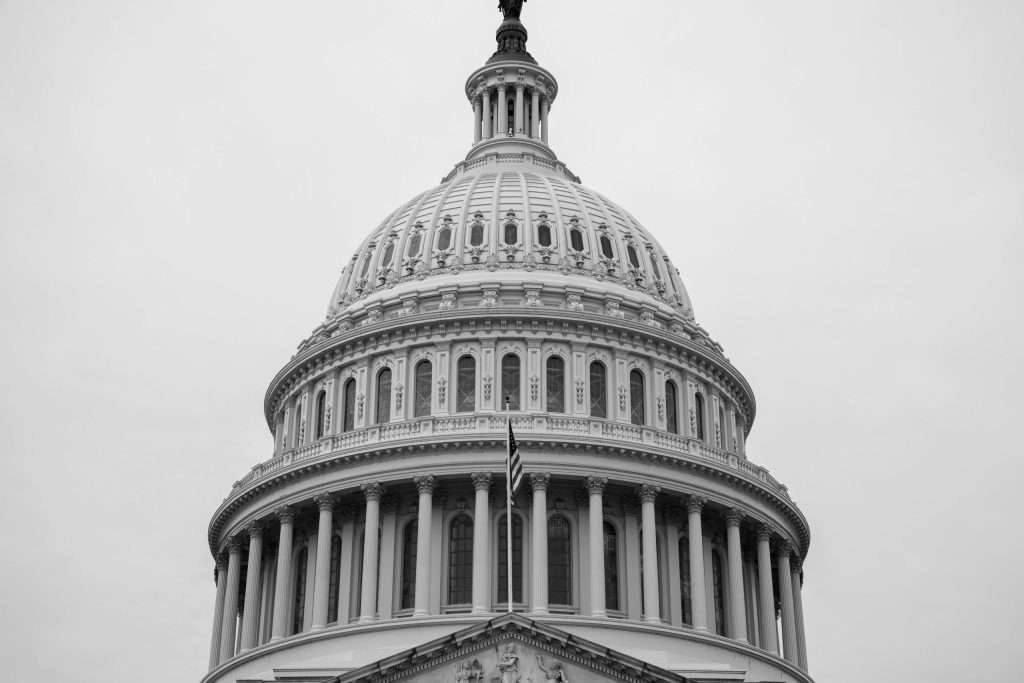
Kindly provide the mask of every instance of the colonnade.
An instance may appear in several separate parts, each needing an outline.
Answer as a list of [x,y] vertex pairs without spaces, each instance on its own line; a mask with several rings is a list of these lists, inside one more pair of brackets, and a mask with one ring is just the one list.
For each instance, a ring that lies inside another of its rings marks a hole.
[[[807,670],[801,596],[802,579],[799,558],[791,544],[770,526],[745,515],[742,511],[695,495],[672,494],[650,484],[615,482],[620,497],[639,501],[639,528],[624,526],[625,558],[640,557],[639,577],[630,576],[625,602],[634,604],[625,611],[607,609],[605,572],[619,570],[606,566],[604,528],[608,513],[605,498],[608,479],[594,476],[578,481],[559,480],[561,488],[584,486],[577,496],[579,525],[588,527],[578,538],[579,554],[572,560],[586,566],[586,596],[578,596],[576,612],[584,616],[625,618],[680,626],[680,554],[674,547],[683,534],[678,504],[685,505],[691,629],[714,633],[716,620],[711,594],[706,522],[725,523],[725,537],[726,637],[762,648]],[[229,539],[217,562],[214,619],[210,656],[210,668],[261,644],[258,634],[261,620],[268,621],[267,600],[261,607],[259,586],[270,586],[269,575],[274,574],[269,642],[291,636],[296,506],[287,506],[274,511],[279,524],[275,572],[263,566],[266,519],[249,524],[245,532]],[[434,494],[438,483],[433,475],[414,477],[416,542],[414,602],[410,617],[417,618],[439,613],[431,601],[432,587],[440,583],[438,554],[445,552],[436,531]],[[502,607],[493,601],[492,521],[506,511],[491,502],[492,475],[484,471],[469,474],[473,489],[472,614],[487,614]],[[547,492],[552,485],[549,473],[533,472],[528,477],[532,497],[529,540],[529,612],[540,617],[551,613],[548,597],[548,522],[552,509],[564,504],[559,499],[550,507]],[[335,511],[340,497],[324,493],[313,499],[317,510],[315,537],[310,537],[311,616],[306,622],[311,632],[328,627]],[[393,617],[390,600],[382,607],[394,571],[393,552],[381,555],[381,543],[395,545],[394,522],[388,534],[363,533],[357,623],[366,624]],[[364,529],[381,528],[381,505],[386,486],[376,482],[361,485]],[[744,556],[743,537],[754,538],[755,560]],[[744,568],[756,564],[756,590],[745,578]],[[781,649],[776,608],[776,594],[781,608]],[[242,559],[246,541],[248,558],[243,584]],[[348,622],[348,609],[338,612],[338,623]],[[660,559],[659,532],[668,558]],[[408,488],[408,480],[388,485]],[[664,524],[659,528],[659,501]],[[244,603],[239,611],[239,595],[244,593]],[[357,538],[350,528],[348,538]]]
[[[540,140],[547,145],[548,139],[548,119],[550,107],[550,97],[539,88],[520,82],[510,86],[501,81],[495,88],[486,88],[472,100],[474,116],[474,144],[496,137],[517,136]],[[509,119],[510,108],[512,110],[511,123]]]

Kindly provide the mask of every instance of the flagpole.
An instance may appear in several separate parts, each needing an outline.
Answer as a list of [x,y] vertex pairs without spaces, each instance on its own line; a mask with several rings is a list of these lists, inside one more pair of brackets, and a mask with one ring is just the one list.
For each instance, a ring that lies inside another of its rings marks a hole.
[[[506,514],[507,530],[507,551],[506,555],[507,567],[507,591],[508,613],[513,613],[513,588],[512,565],[512,467],[510,434],[511,436],[511,416],[507,415],[507,422],[506,438],[507,464],[506,488],[507,500]],[[506,412],[509,404],[506,400]]]

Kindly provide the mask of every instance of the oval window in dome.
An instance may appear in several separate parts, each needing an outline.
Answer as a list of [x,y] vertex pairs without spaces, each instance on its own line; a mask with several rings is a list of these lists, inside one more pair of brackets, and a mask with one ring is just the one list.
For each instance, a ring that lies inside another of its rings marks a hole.
[[360,279],[365,278],[368,272],[371,260],[372,260],[372,250],[366,253],[360,273]]
[[518,226],[513,223],[507,223],[504,227],[504,241],[506,245],[515,245],[518,241]]
[[383,255],[381,266],[384,267],[390,265],[393,256],[395,244],[393,240],[387,246]]
[[614,254],[611,241],[606,234],[600,237],[600,244],[602,253],[605,258],[613,258]]
[[413,257],[419,255],[421,244],[421,233],[417,231],[411,237],[407,249],[407,257]]
[[552,243],[550,226],[546,224],[540,224],[538,227],[538,241],[540,245],[546,247],[551,246]]
[[437,246],[438,250],[447,250],[451,244],[451,227],[444,227],[439,232]]
[[483,226],[479,223],[475,223],[471,226],[470,241],[471,246],[480,246],[483,241]]
[[570,229],[570,243],[573,250],[578,251],[583,251],[584,248],[583,235],[581,230],[577,228]]
[[639,258],[635,249],[632,245],[627,245],[627,253],[629,261],[633,268],[640,268]]
[[654,276],[658,279],[662,278],[658,265],[656,255],[651,251],[650,258],[650,262]]

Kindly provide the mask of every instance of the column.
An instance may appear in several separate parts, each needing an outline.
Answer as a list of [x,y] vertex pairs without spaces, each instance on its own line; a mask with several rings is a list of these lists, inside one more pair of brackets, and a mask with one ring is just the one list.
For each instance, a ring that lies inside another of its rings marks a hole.
[[325,628],[327,623],[328,611],[331,552],[333,529],[333,512],[335,501],[332,495],[324,494],[315,498],[319,511],[316,564],[315,576],[313,586],[313,613],[311,630],[321,630]]
[[398,500],[396,496],[386,495],[381,499],[381,529],[379,545],[377,607],[377,618],[383,620],[390,620],[392,616],[394,595],[395,555],[397,528],[397,518]]
[[638,516],[639,510],[638,499],[634,496],[627,496],[622,500],[623,514],[626,576],[626,610],[628,619],[636,621],[642,619],[641,588],[641,574],[640,525]]
[[680,564],[679,549],[680,530],[683,523],[682,509],[672,508],[665,513],[666,534],[667,542],[666,549],[668,577],[667,586],[669,611],[668,620],[671,625],[678,627],[682,627],[682,593],[679,579],[682,569]]
[[259,621],[260,584],[262,552],[263,545],[262,541],[263,527],[254,523],[248,529],[250,539],[245,589],[245,598],[242,617],[241,651],[252,649],[257,645],[257,634]]
[[531,473],[530,478],[533,491],[533,513],[532,554],[533,562],[531,587],[532,591],[532,610],[534,614],[548,614],[548,574],[547,517],[546,490],[551,476],[546,473]]
[[493,123],[493,113],[491,104],[490,89],[488,88],[482,92],[482,122],[483,128],[482,135],[483,139],[490,139],[493,135],[492,131]]
[[759,585],[761,625],[761,648],[777,654],[779,652],[776,626],[770,551],[771,528],[766,525],[761,525],[758,530],[757,543]]
[[742,572],[742,556],[740,526],[743,516],[737,509],[730,509],[726,515],[727,535],[728,571],[730,607],[730,622],[729,633],[733,639],[743,642],[747,642],[747,632]]
[[287,622],[289,602],[289,592],[291,580],[292,542],[293,538],[294,510],[289,507],[282,507],[276,511],[280,524],[274,606],[274,611],[271,642],[279,640],[289,635],[287,631]]
[[688,535],[690,568],[692,624],[695,630],[708,631],[708,623],[704,551],[701,514],[705,499],[694,496],[690,496],[687,502],[688,520]]
[[354,586],[353,558],[355,554],[354,548],[356,513],[354,506],[346,505],[339,510],[341,522],[341,548],[340,569],[338,579],[338,624],[347,624],[351,617],[351,601],[353,596]]
[[380,500],[383,493],[383,487],[377,482],[362,485],[362,490],[366,498],[363,557],[360,623],[369,623],[375,620],[377,604],[378,567],[378,551],[380,516]]
[[644,621],[660,623],[660,603],[658,579],[657,550],[657,544],[655,522],[655,500],[660,488],[650,485],[643,485],[638,492],[641,500],[642,555],[643,563],[642,576],[644,593],[643,598]]
[[497,116],[497,130],[494,134],[498,135],[505,136],[508,131],[506,87],[503,83],[499,83],[497,90],[497,100],[496,104]]
[[542,99],[541,106],[541,134],[542,140],[546,145],[549,139],[548,132],[549,125],[548,118],[550,103],[549,99],[546,97]]
[[490,603],[490,585],[491,563],[489,558],[490,548],[489,534],[490,530],[489,491],[491,483],[491,474],[486,472],[471,473],[475,494],[474,521],[473,569],[472,608],[473,613],[485,613],[489,611]]
[[797,665],[799,659],[798,654],[794,601],[790,563],[790,558],[791,547],[788,541],[783,541],[777,548],[776,555],[782,610],[782,621],[783,651],[785,659]]
[[607,479],[602,477],[587,477],[585,481],[586,487],[589,493],[589,546],[590,592],[590,611],[592,616],[602,617],[606,615],[605,586],[603,519],[603,491],[607,483]]
[[215,571],[216,583],[216,593],[210,653],[209,666],[211,670],[219,664],[220,658],[221,633],[223,618],[224,600],[226,593],[225,589],[227,580],[226,575],[227,568],[223,560],[218,558]]
[[433,505],[432,494],[435,483],[435,478],[429,475],[414,478],[414,482],[417,488],[419,496],[418,503],[416,559],[416,572],[414,602],[414,616],[425,616],[429,615],[430,566],[432,539],[431,533]]
[[533,138],[538,138],[540,133],[540,93],[538,89],[534,88],[532,89],[531,108],[531,127],[530,136]]
[[480,142],[482,133],[482,113],[481,98],[478,96],[473,98],[474,129],[473,127],[474,139],[474,144]]
[[520,82],[516,84],[514,117],[515,115],[515,134],[520,135],[524,134],[524,120],[525,116],[524,101],[524,84]]
[[800,668],[807,672],[808,668],[802,604],[802,571],[799,559],[791,565],[791,579],[794,602],[794,606],[797,637],[797,649],[799,664]]
[[236,625],[238,609],[238,594],[240,574],[240,564],[241,548],[239,542],[235,539],[231,539],[228,548],[229,556],[225,598],[221,630],[220,657],[220,662],[224,662],[233,657],[235,653],[236,633]]

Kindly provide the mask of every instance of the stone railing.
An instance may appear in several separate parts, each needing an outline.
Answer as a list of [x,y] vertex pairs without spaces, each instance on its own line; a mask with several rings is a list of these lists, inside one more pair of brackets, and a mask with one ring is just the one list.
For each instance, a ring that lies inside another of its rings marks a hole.
[[513,427],[519,438],[549,438],[554,441],[565,441],[574,438],[589,438],[599,443],[649,446],[683,458],[707,461],[718,466],[735,470],[744,478],[754,480],[787,500],[789,496],[786,487],[769,474],[768,470],[730,452],[707,445],[697,439],[652,428],[586,417],[543,414],[508,413],[427,417],[368,427],[340,434],[326,436],[315,442],[288,450],[255,466],[240,480],[234,484],[230,497],[251,485],[274,476],[280,471],[303,462],[334,453],[345,455],[347,451],[356,452],[370,446],[407,441],[434,436],[504,439],[507,420],[511,419]]

